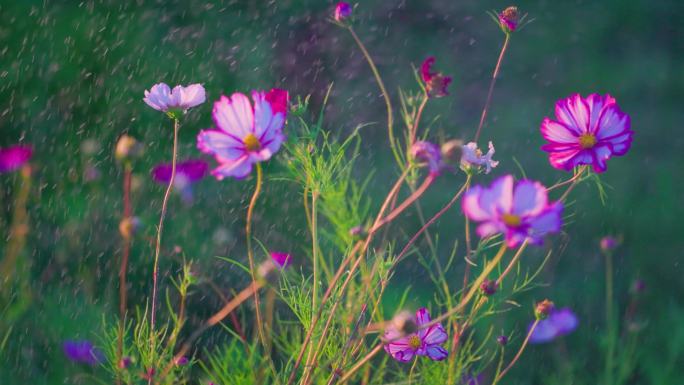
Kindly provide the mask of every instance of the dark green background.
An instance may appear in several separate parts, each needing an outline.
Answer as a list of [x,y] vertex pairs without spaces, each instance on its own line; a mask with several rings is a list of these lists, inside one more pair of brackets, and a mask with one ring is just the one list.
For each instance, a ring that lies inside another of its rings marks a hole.
[[[333,5],[319,1],[16,1],[0,0],[0,146],[21,142],[34,144],[35,177],[29,207],[31,231],[23,258],[30,261],[33,299],[29,310],[17,322],[7,351],[0,360],[0,377],[2,384],[46,384],[75,383],[72,377],[82,369],[66,362],[59,345],[64,338],[95,338],[103,314],[116,314],[116,275],[120,245],[117,229],[121,208],[121,171],[111,155],[117,137],[126,132],[144,141],[148,151],[135,170],[140,183],[133,196],[135,211],[147,226],[132,250],[131,305],[142,305],[147,294],[151,248],[144,238],[153,236],[163,189],[148,180],[151,166],[170,157],[172,124],[142,102],[143,91],[155,83],[204,83],[210,101],[225,93],[278,86],[302,96],[312,94],[312,111],[317,111],[328,83],[335,83],[327,111],[326,128],[342,135],[364,122],[378,123],[363,129],[362,159],[355,172],[360,179],[373,170],[377,173],[368,193],[378,202],[394,175],[386,137],[384,105],[365,61],[347,33],[327,21]],[[496,321],[505,332],[523,331],[532,301],[547,296],[579,313],[580,329],[561,343],[531,347],[507,383],[595,383],[602,368],[603,264],[596,243],[605,234],[621,235],[624,240],[616,259],[616,294],[622,314],[629,298],[628,289],[634,278],[644,279],[647,288],[638,311],[646,327],[641,334],[638,365],[631,384],[679,384],[684,376],[684,312],[681,257],[684,210],[684,139],[681,135],[684,93],[684,4],[680,1],[615,0],[611,1],[523,1],[516,5],[534,21],[514,36],[503,66],[483,139],[494,139],[500,164],[493,174],[518,173],[515,158],[530,177],[551,184],[567,175],[548,166],[538,129],[542,117],[552,114],[555,101],[572,93],[609,92],[632,118],[634,145],[626,157],[611,160],[603,181],[611,186],[605,205],[589,183],[576,190],[572,222],[566,229],[570,246],[543,271],[542,280],[551,284],[517,299],[523,306]],[[433,138],[470,138],[474,133],[503,35],[485,12],[511,5],[494,1],[365,1],[356,8],[358,33],[367,44],[398,107],[398,87],[416,87],[410,67],[435,54],[439,70],[455,78],[449,97],[429,102],[423,121],[432,121]],[[161,268],[175,275],[181,256],[170,251],[175,243],[222,287],[241,287],[246,279],[213,255],[242,255],[244,209],[252,183],[206,179],[196,186],[194,206],[184,206],[177,197],[172,202],[164,245],[167,250]],[[257,215],[256,234],[271,247],[303,255],[305,234],[299,192],[292,183],[270,182]],[[199,129],[210,126],[210,102],[189,113],[181,131],[181,158],[198,157],[194,139]],[[422,201],[425,212],[432,213],[448,200],[463,176],[445,176]],[[411,274],[415,305],[432,299],[427,277],[416,262],[408,262],[400,274]],[[1,175],[2,229],[6,233],[17,175]],[[461,220],[456,210],[438,224],[443,248],[461,231]],[[212,291],[201,289],[190,309],[199,317],[217,306]],[[81,150],[84,140],[95,140],[101,149],[91,156]],[[401,220],[402,232],[416,230],[418,219],[409,216]],[[266,169],[272,176],[284,170],[273,160]],[[95,167],[100,178],[87,182],[83,175]],[[548,379],[559,374],[568,381]]]

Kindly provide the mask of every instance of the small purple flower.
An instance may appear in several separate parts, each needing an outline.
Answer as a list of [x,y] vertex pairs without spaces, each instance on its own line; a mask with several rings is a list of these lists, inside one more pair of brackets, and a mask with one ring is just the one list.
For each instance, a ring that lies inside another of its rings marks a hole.
[[469,219],[481,223],[477,228],[478,235],[483,238],[500,233],[504,234],[507,247],[514,247],[526,240],[535,244],[541,244],[545,235],[559,231],[562,223],[562,212],[563,206],[561,202],[549,203],[546,188],[538,182],[527,180],[522,180],[515,184],[513,176],[507,175],[496,179],[488,189],[478,185],[468,190],[463,199],[462,208],[465,214]]
[[495,149],[491,140],[488,144],[488,152],[484,155],[475,142],[471,142],[462,147],[461,166],[465,171],[482,166],[485,166],[485,174],[489,174],[492,168],[498,167],[499,162],[492,159],[495,153]]
[[291,263],[291,256],[289,253],[277,252],[271,252],[270,254],[272,259],[281,269],[284,268],[288,267]]
[[517,7],[513,6],[509,6],[509,7],[505,9],[501,12],[498,15],[499,22],[503,30],[508,33],[515,31],[518,25],[519,19],[519,13]]
[[603,252],[609,252],[613,250],[619,245],[619,241],[615,237],[609,236],[604,236],[600,241],[600,247]]
[[[568,308],[564,308],[560,309],[552,310],[546,319],[540,320],[531,335],[529,342],[538,344],[549,342],[559,337],[569,334],[577,328],[578,324],[578,317]],[[531,323],[528,329],[531,328]]]
[[175,365],[179,366],[183,366],[188,364],[189,363],[189,359],[187,357],[183,356],[179,357],[175,360]]
[[19,144],[0,149],[0,174],[14,171],[20,168],[31,159],[33,151],[32,146]]
[[400,362],[408,362],[415,356],[427,356],[431,359],[437,361],[443,360],[448,356],[448,352],[440,345],[447,341],[448,336],[445,330],[441,324],[435,324],[421,330],[420,326],[430,323],[430,316],[427,309],[421,308],[416,313],[416,323],[419,329],[417,332],[405,336],[392,324],[386,328],[384,335],[384,339],[389,342],[384,345],[384,349],[396,360]]
[[437,175],[440,173],[443,166],[441,151],[437,145],[426,141],[416,141],[411,148],[411,154],[413,158],[422,163],[426,164],[431,174]]
[[84,340],[68,340],[63,343],[63,350],[68,359],[74,362],[87,364],[93,366],[103,362],[105,358],[104,353],[93,345],[90,341]]
[[626,154],[630,148],[634,132],[630,129],[631,123],[630,117],[619,108],[612,96],[593,94],[584,99],[577,93],[567,98],[557,101],[555,109],[556,120],[552,120],[547,117],[541,123],[541,134],[548,143],[540,148],[549,153],[549,160],[552,166],[558,169],[569,171],[580,165],[592,165],[595,173],[601,173],[607,170],[606,160],[614,156],[621,156]]
[[334,13],[334,18],[337,22],[341,22],[351,16],[352,12],[352,6],[347,2],[342,2],[337,2]]
[[497,343],[502,346],[506,346],[509,340],[507,336],[505,335],[501,335],[497,337]]
[[439,72],[433,72],[432,68],[436,60],[435,57],[429,56],[431,57],[426,58],[422,64],[420,72],[421,76],[426,88],[427,93],[429,97],[441,97],[449,95],[447,88],[452,81],[452,77],[446,76]]
[[241,179],[250,174],[254,163],[268,160],[278,151],[285,138],[282,132],[286,117],[281,101],[283,97],[273,98],[270,102],[266,93],[259,91],[252,91],[252,97],[254,104],[254,108],[245,94],[235,93],[230,97],[223,96],[214,104],[213,117],[216,128],[201,131],[198,136],[198,147],[202,152],[214,155],[219,165],[212,173],[219,181],[228,176]]
[[193,84],[186,86],[177,85],[172,90],[166,83],[159,83],[154,85],[151,89],[144,92],[145,96],[143,100],[151,107],[159,111],[165,112],[174,118],[178,118],[178,114],[184,113],[189,109],[205,102],[205,88],[200,84]]

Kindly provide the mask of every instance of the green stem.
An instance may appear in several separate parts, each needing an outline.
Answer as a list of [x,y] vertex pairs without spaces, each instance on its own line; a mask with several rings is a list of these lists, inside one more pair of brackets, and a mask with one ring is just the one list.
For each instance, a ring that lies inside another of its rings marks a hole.
[[613,263],[612,252],[608,251],[605,254],[605,283],[606,287],[605,298],[606,321],[608,337],[605,364],[605,385],[613,385],[614,354],[615,344],[615,328],[613,308]]
[[[252,247],[252,229],[253,211],[260,193],[263,181],[263,172],[260,163],[256,163],[256,170],[257,176],[255,188],[248,209],[247,213],[245,231],[246,237],[247,251],[250,269],[253,285],[257,287],[257,282],[256,269]],[[256,319],[256,327],[260,341],[264,348],[267,347],[263,329],[259,300],[259,294],[257,290],[255,290],[253,295],[254,299]]]

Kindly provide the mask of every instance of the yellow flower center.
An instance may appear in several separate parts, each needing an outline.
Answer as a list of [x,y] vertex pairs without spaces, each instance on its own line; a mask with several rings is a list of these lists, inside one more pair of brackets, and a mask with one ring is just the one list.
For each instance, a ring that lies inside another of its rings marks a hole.
[[521,225],[521,220],[520,216],[515,215],[511,214],[503,214],[502,219],[505,224],[510,227],[517,227]]
[[252,134],[250,132],[243,140],[245,146],[247,150],[252,151],[256,151],[260,149],[261,147],[261,143],[260,143],[258,138]]
[[581,148],[585,149],[589,149],[595,146],[597,142],[597,141],[596,137],[592,134],[585,133],[580,136],[579,139],[580,144]]
[[420,348],[421,344],[422,346],[422,342],[421,340],[418,336],[414,334],[409,337],[408,343],[409,347],[410,347],[415,350],[416,349]]

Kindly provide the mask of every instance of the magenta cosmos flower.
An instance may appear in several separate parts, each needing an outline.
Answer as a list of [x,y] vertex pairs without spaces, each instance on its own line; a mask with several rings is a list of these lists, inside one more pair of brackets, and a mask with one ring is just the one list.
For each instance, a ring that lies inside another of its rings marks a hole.
[[392,324],[385,330],[384,339],[390,341],[384,345],[384,349],[396,360],[402,362],[408,362],[415,356],[427,356],[431,359],[437,361],[445,359],[448,355],[447,350],[440,345],[447,341],[448,336],[445,330],[441,324],[435,324],[423,329],[421,326],[430,323],[430,316],[427,308],[421,308],[416,313],[416,324],[418,327],[418,332],[403,336]]
[[[529,342],[532,343],[544,343],[549,342],[559,337],[569,334],[577,328],[578,324],[578,317],[568,308],[563,308],[558,310],[552,310],[546,319],[540,320],[531,335]],[[528,329],[529,330],[533,324],[529,324]]]
[[555,110],[556,120],[545,118],[541,125],[541,134],[548,143],[541,148],[549,154],[549,161],[553,167],[568,171],[579,165],[592,165],[595,172],[600,173],[606,170],[606,161],[613,156],[625,155],[630,148],[634,132],[630,128],[630,117],[621,111],[614,99],[609,95],[590,94],[587,98],[583,98],[577,93],[565,99],[559,100],[556,104]]
[[284,268],[288,267],[291,263],[291,256],[289,253],[279,252],[271,252],[270,254],[272,259],[280,268]]
[[33,151],[31,145],[14,145],[6,148],[0,148],[0,174],[14,171],[20,168],[29,161],[32,156]]
[[425,85],[427,93],[429,97],[442,97],[448,95],[448,87],[452,80],[451,76],[445,76],[439,72],[434,72],[432,68],[436,60],[434,57],[430,56],[424,60],[421,66],[421,77]]
[[510,6],[498,14],[499,22],[502,28],[506,32],[514,32],[518,26],[519,18],[518,8],[514,6]]
[[483,238],[500,233],[504,234],[507,247],[514,247],[526,240],[539,245],[546,234],[559,231],[561,227],[563,205],[559,202],[549,204],[547,196],[547,189],[540,183],[528,180],[522,180],[515,184],[513,176],[508,175],[495,180],[489,188],[475,186],[468,190],[462,202],[463,211],[468,218],[481,224],[477,228],[478,235]]
[[189,109],[205,102],[205,88],[200,84],[193,84],[186,86],[177,85],[172,90],[166,83],[157,83],[149,90],[144,92],[145,96],[143,100],[151,107],[155,109],[166,113],[173,117],[177,117],[177,114],[184,113]]
[[352,10],[352,6],[347,2],[338,2],[335,8],[334,15],[334,19],[339,22],[341,22],[348,18],[350,15],[351,17]]
[[[188,203],[192,202],[192,184],[204,178],[207,174],[209,166],[206,161],[199,159],[190,159],[176,164],[176,175],[174,179],[174,187],[179,191],[184,202]],[[154,167],[151,173],[153,180],[158,183],[167,186],[171,178],[172,163],[161,163]]]
[[288,98],[287,90],[273,89],[267,93],[259,91],[252,91],[253,107],[246,95],[239,93],[235,93],[230,97],[223,96],[215,102],[212,116],[216,128],[201,131],[198,136],[198,147],[202,152],[214,155],[220,166],[211,172],[219,180],[228,177],[243,178],[250,174],[254,163],[267,160],[279,149],[285,138],[282,132],[286,117]]

